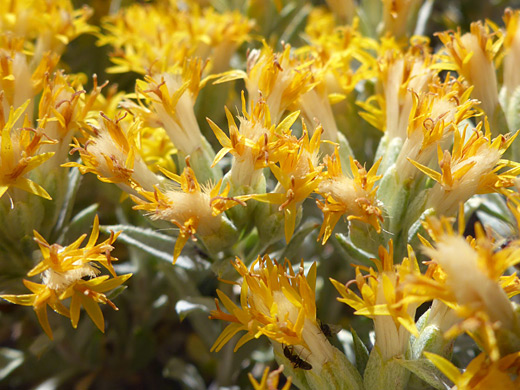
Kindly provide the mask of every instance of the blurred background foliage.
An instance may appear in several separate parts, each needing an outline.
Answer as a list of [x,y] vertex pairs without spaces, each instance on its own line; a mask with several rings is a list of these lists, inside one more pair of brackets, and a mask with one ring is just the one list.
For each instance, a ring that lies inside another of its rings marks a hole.
[[[186,389],[249,388],[248,371],[258,378],[266,365],[275,367],[269,344],[265,339],[254,340],[233,354],[233,343],[229,343],[218,353],[209,353],[210,348],[225,324],[207,319],[209,311],[214,308],[215,290],[219,284],[214,267],[209,267],[202,253],[193,247],[185,250],[177,265],[172,268],[170,255],[162,257],[131,244],[143,231],[125,231],[116,244],[114,255],[121,260],[116,267],[118,273],[133,272],[126,289],[115,301],[120,311],[104,310],[106,330],[103,335],[86,316],[82,316],[77,331],[72,328],[67,318],[51,315],[49,319],[55,334],[52,341],[45,335],[31,309],[0,301],[0,388],[49,390],[58,389],[157,389]],[[351,310],[336,301],[337,294],[332,285],[323,281],[333,274],[337,280],[347,280],[353,277],[353,269],[347,265],[353,260],[337,240],[331,240],[324,248],[316,240],[320,214],[306,216],[306,223],[293,238],[289,248],[270,248],[282,256],[288,253],[294,263],[304,256],[307,262],[319,257],[317,299],[318,316],[324,323],[339,324],[345,329],[354,327],[365,342],[369,341],[370,320],[364,317],[354,317]],[[101,183],[91,174],[81,177],[73,209],[73,222],[64,237],[65,245],[82,233],[88,232],[94,215],[98,213],[106,230],[120,224],[147,227],[151,222],[135,211],[128,199],[119,202],[121,195],[119,188]],[[210,4],[218,10],[238,9],[257,20],[256,33],[278,48],[281,40],[296,46],[302,43],[302,34],[308,14],[313,6],[326,6],[325,1],[282,0],[284,13],[277,13],[274,3],[268,0],[209,0],[200,2]],[[437,31],[459,28],[466,32],[471,22],[487,18],[500,25],[505,7],[520,7],[520,1],[490,0],[437,0],[431,2],[433,7],[423,33],[432,38],[433,47],[441,44],[432,34]],[[95,73],[101,82],[108,81],[120,90],[131,92],[138,74],[108,74],[105,70],[110,64],[109,47],[96,45],[95,35],[82,35],[69,44],[62,58],[61,67],[70,73],[85,73],[90,81]],[[224,128],[224,100],[213,101],[206,97],[218,96],[219,91],[210,90],[229,87],[208,85],[199,98],[196,110],[200,127],[216,147],[216,141],[205,120],[206,115]],[[19,283],[32,264],[30,257],[20,269],[12,268],[13,260],[0,252],[0,291],[22,294],[23,286]],[[147,1],[113,0],[74,1],[76,8],[87,4],[96,11],[89,22],[99,26],[103,17],[133,3],[151,3]],[[156,248],[162,253],[172,254],[174,239],[167,240],[169,231],[159,231]],[[234,60],[236,64],[244,63],[247,48],[258,47],[260,42],[254,41],[243,45]],[[352,345],[346,334],[340,332],[333,342],[339,347]],[[366,142],[366,137],[379,137],[379,133],[365,125],[367,131],[359,142]],[[229,259],[224,260],[222,267],[227,268]],[[472,350],[464,347],[465,351],[471,356]],[[317,209],[306,207],[310,214]],[[460,355],[461,360],[474,357]],[[356,150],[356,140],[350,140]],[[365,161],[374,157],[366,154]],[[237,91],[243,88],[239,81]]]

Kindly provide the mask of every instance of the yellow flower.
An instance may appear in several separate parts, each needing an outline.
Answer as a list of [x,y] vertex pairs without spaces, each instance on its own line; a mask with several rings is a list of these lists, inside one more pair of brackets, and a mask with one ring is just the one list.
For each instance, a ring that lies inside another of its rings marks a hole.
[[243,117],[239,117],[240,127],[237,127],[232,115],[227,108],[225,108],[229,131],[229,137],[212,121],[207,118],[209,124],[223,148],[217,154],[213,162],[213,166],[223,158],[227,153],[231,153],[234,158],[230,173],[230,179],[234,186],[251,185],[257,182],[258,178],[262,173],[262,169],[268,166],[271,159],[271,155],[280,135],[287,133],[298,117],[299,112],[295,112],[289,115],[279,124],[275,127],[271,122],[269,108],[264,101],[260,101],[256,104],[252,103],[251,114],[247,113],[244,96],[242,92],[242,107]]
[[[376,61],[369,52],[377,50],[377,44],[372,40],[363,36],[359,31],[359,20],[355,18],[351,25],[335,27],[334,16],[319,9],[311,12],[306,28],[310,44],[294,50],[295,57],[302,63],[308,63],[308,71],[311,75],[312,88],[300,96],[299,105],[308,123],[318,122],[323,126],[324,132],[321,139],[337,142],[343,137],[338,129],[331,105],[341,102],[351,93],[359,82],[374,77]],[[337,108],[336,113],[341,112],[341,108]],[[327,152],[332,153],[331,146]]]
[[97,77],[93,77],[93,90],[88,94],[83,88],[80,77],[69,76],[58,70],[53,78],[45,77],[38,107],[39,125],[47,137],[58,142],[40,147],[41,152],[55,152],[52,167],[57,167],[61,162],[66,161],[72,138],[88,126],[87,122],[90,114],[98,99],[105,84],[98,86]]
[[176,172],[176,165],[172,157],[178,152],[163,128],[159,128],[143,127],[140,132],[141,144],[139,151],[150,170],[155,173],[159,173],[161,167],[162,168],[171,172]]
[[200,57],[204,61],[211,61],[210,69],[216,73],[224,71],[228,68],[230,59],[238,47],[248,38],[254,23],[237,11],[218,13],[210,6],[202,9],[190,2],[187,9],[180,9],[176,2],[169,1],[156,4],[137,4],[122,8],[118,14],[105,18],[103,26],[106,33],[99,35],[98,45],[110,45],[114,48],[111,58],[115,65],[106,71],[113,73],[122,73],[133,71],[142,74],[155,74],[169,71],[176,67],[189,57]]
[[179,161],[183,161],[187,156],[191,156],[192,165],[199,178],[202,182],[220,178],[221,174],[220,170],[209,168],[215,155],[213,150],[207,140],[203,137],[194,112],[194,106],[196,98],[200,90],[207,82],[209,78],[201,79],[204,64],[198,59],[192,59],[184,62],[183,68],[174,72],[159,74],[152,76],[145,76],[145,80],[138,80],[136,84],[136,94],[130,95],[139,99],[138,105],[130,102],[125,102],[124,107],[149,126],[154,127],[163,127],[179,154]]
[[320,367],[330,358],[320,343],[327,342],[325,337],[321,331],[316,318],[315,293],[316,271],[316,264],[311,265],[306,277],[303,272],[303,264],[296,274],[288,261],[285,266],[266,255],[256,259],[248,270],[242,261],[237,257],[233,266],[242,277],[240,302],[240,306],[235,305],[222,291],[217,290],[217,294],[229,313],[223,312],[216,298],[217,309],[211,312],[210,318],[219,319],[230,322],[214,344],[212,350],[219,350],[237,333],[241,331],[247,331],[236,344],[235,351],[248,341],[264,335],[277,343],[298,346],[298,353],[305,351],[306,360],[314,367]]
[[351,389],[362,389],[362,379],[358,372],[345,356],[329,343],[316,317],[315,293],[316,283],[316,263],[312,264],[305,277],[303,259],[296,273],[287,259],[283,265],[266,255],[257,258],[248,269],[237,256],[233,265],[242,278],[240,283],[228,282],[240,286],[240,304],[236,305],[228,296],[218,289],[216,293],[228,312],[222,311],[218,299],[214,299],[218,308],[210,313],[210,318],[230,322],[212,346],[212,351],[218,351],[239,332],[246,331],[235,346],[235,351],[247,342],[263,335],[270,339],[278,362],[284,364],[293,378],[293,382],[300,388],[333,389],[343,387]]
[[223,73],[215,83],[220,83],[238,79],[244,79],[248,93],[248,97],[250,104],[264,99],[270,111],[272,123],[278,123],[286,110],[296,104],[300,96],[312,89],[316,83],[313,78],[310,69],[312,60],[302,61],[291,56],[291,46],[286,44],[282,53],[276,53],[264,42],[262,50],[250,50],[247,60],[247,72],[240,70],[233,70]]
[[463,390],[486,390],[490,389],[513,390],[520,388],[520,352],[510,354],[503,357],[497,361],[490,360],[485,353],[481,353],[471,361],[463,373],[460,373],[456,366],[446,359],[438,355],[424,351],[424,355],[440,369],[455,385],[452,389]]
[[468,84],[473,86],[472,96],[481,101],[482,108],[489,117],[493,117],[499,104],[498,99],[498,93],[495,67],[493,61],[497,55],[503,43],[503,37],[499,30],[490,22],[483,24],[480,22],[473,22],[470,27],[470,32],[462,35],[460,31],[454,32],[443,32],[436,34],[445,46],[447,52],[446,56],[441,57],[442,61],[439,65],[439,68],[449,70],[455,70],[467,80]]
[[135,203],[134,209],[147,211],[151,220],[163,220],[168,221],[177,226],[180,230],[175,246],[173,256],[173,263],[175,263],[189,237],[195,239],[195,233],[203,239],[218,234],[224,222],[222,213],[237,204],[245,205],[244,200],[248,200],[249,196],[233,197],[228,197],[229,185],[220,192],[222,180],[212,187],[201,187],[187,160],[187,166],[180,176],[161,169],[164,174],[169,178],[180,184],[181,190],[174,189],[162,190],[156,187],[153,192],[141,189],[137,189],[139,196],[131,196]]
[[[342,297],[337,299],[357,310],[353,314],[366,316],[373,319],[376,336],[376,343],[385,361],[395,356],[404,356],[408,346],[408,341],[411,334],[418,336],[418,332],[414,320],[415,311],[418,306],[428,299],[421,300],[411,296],[403,282],[408,276],[420,273],[416,258],[412,248],[408,246],[408,257],[403,259],[401,265],[393,265],[393,242],[389,240],[389,247],[388,251],[381,246],[379,250],[379,259],[371,259],[376,263],[377,271],[372,268],[368,268],[369,274],[364,276],[360,271],[360,267],[356,267],[356,279],[344,285],[335,280],[330,279]],[[356,283],[361,296],[350,289],[350,283]]]
[[361,34],[359,30],[359,18],[354,18],[351,25],[335,26],[333,14],[320,12],[320,9],[314,9],[309,16],[305,31],[309,37],[310,45],[295,49],[296,53],[309,56],[314,59],[311,68],[323,70],[324,74],[319,76],[325,79],[327,89],[333,93],[331,101],[337,101],[344,94],[351,93],[359,81],[375,76],[376,61],[371,53],[379,49],[376,41]]
[[[0,34],[0,90],[3,94],[2,103],[3,112],[4,116],[8,116],[11,107],[18,108],[28,100],[33,98],[41,91],[45,80],[52,72],[59,60],[59,56],[54,53],[47,53],[40,59],[31,59],[24,48],[25,41],[21,38],[16,38],[10,35]],[[32,102],[27,108],[29,118],[33,119],[34,103]]]
[[113,120],[101,113],[99,120],[99,128],[95,130],[95,136],[90,137],[82,147],[78,139],[74,140],[74,148],[71,153],[78,151],[82,159],[82,163],[71,162],[63,164],[64,167],[77,167],[82,174],[89,173],[95,173],[101,181],[109,183],[116,183],[124,190],[131,193],[135,193],[136,187],[152,190],[154,185],[159,184],[159,177],[149,170],[139,153],[137,145],[141,123],[137,120],[133,121],[126,129],[122,122],[126,114]]
[[318,187],[321,180],[320,174],[322,167],[317,165],[318,155],[322,130],[321,126],[316,129],[311,139],[309,140],[307,129],[303,123],[303,136],[298,140],[291,134],[279,138],[273,146],[270,156],[271,162],[269,166],[278,183],[273,192],[269,193],[252,195],[253,199],[263,202],[279,205],[278,211],[283,211],[285,223],[285,240],[289,242],[295,230],[297,213],[303,202]]
[[[65,247],[58,244],[54,244],[50,245],[38,232],[34,231],[35,240],[39,246],[42,256],[42,260],[26,274],[30,277],[46,272],[43,277],[45,284],[57,291],[62,289],[73,281],[78,279],[78,275],[73,274],[77,271],[79,275],[79,279],[84,276],[93,276],[98,272],[88,263],[97,262],[101,264],[114,276],[116,275],[112,265],[113,258],[109,254],[113,249],[112,245],[118,237],[119,233],[111,233],[110,238],[98,244],[95,244],[99,237],[99,220],[96,215],[90,237],[85,247],[79,248],[87,235],[84,234],[71,244]],[[75,272],[67,273],[75,270]]]
[[500,279],[509,268],[520,262],[517,256],[518,247],[515,243],[506,247],[497,249],[493,241],[479,224],[475,225],[475,238],[463,238],[460,232],[456,235],[451,226],[451,220],[444,217],[440,219],[429,217],[424,225],[435,242],[434,248],[430,245],[424,248],[425,253],[436,263],[440,266],[445,276],[442,281],[445,285],[443,290],[452,294],[456,301],[446,302],[469,306],[476,310],[485,309],[493,321],[501,321],[502,326],[512,328],[514,318],[512,306],[499,284]]
[[373,184],[382,177],[376,175],[380,160],[367,172],[357,161],[350,158],[350,167],[353,177],[348,177],[342,173],[338,150],[336,149],[334,155],[325,157],[325,163],[327,167],[327,172],[322,174],[323,178],[316,191],[325,198],[325,203],[317,200],[318,207],[322,210],[325,217],[317,240],[323,237],[322,244],[326,243],[339,219],[346,215],[348,220],[359,220],[368,223],[374,227],[379,234],[381,230],[380,223],[383,219],[376,196],[377,187]]
[[[421,171],[437,182],[433,187],[428,196],[427,206],[435,209],[438,214],[450,215],[454,213],[460,202],[464,202],[475,194],[482,194],[495,192],[504,187],[512,186],[518,170],[518,163],[501,159],[501,157],[513,142],[517,135],[500,135],[491,141],[491,135],[487,125],[485,134],[481,133],[482,121],[468,138],[466,134],[466,128],[461,135],[458,131],[454,131],[454,141],[452,152],[438,148],[438,163],[442,173],[440,173],[415,161],[408,160]],[[502,171],[507,167],[514,167],[508,171]]]
[[[278,390],[279,375],[283,372],[284,367],[282,364],[279,368],[270,372],[268,367],[266,367],[263,374],[260,382],[256,381],[250,372],[248,375],[249,379],[253,386],[254,390]],[[290,390],[292,380],[290,376],[281,390]]]
[[[108,239],[96,245],[99,235],[99,222],[96,216],[91,234],[87,244],[82,249],[80,246],[87,234],[80,236],[74,243],[64,247],[58,244],[50,244],[38,233],[34,231],[35,240],[40,248],[42,259],[33,269],[28,272],[28,276],[42,275],[42,285],[24,279],[23,284],[33,293],[20,295],[1,295],[2,298],[10,302],[26,306],[33,306],[41,326],[48,336],[52,339],[52,333],[47,315],[47,306],[62,315],[71,318],[72,325],[76,329],[79,319],[80,304],[84,306],[88,314],[99,329],[104,332],[103,316],[97,303],[109,304],[114,310],[118,309],[103,293],[119,286],[129,278],[131,274],[116,276],[112,263],[118,259],[111,256],[110,252],[114,249],[112,245],[120,234],[112,232]],[[98,277],[99,271],[97,263],[101,264],[113,275],[112,279],[107,275]],[[69,309],[61,302],[72,296]]]
[[430,54],[429,41],[416,37],[411,39],[409,48],[404,54],[392,40],[385,39],[379,47],[380,56],[377,67],[383,88],[383,93],[372,96],[367,101],[356,103],[366,111],[359,114],[375,127],[386,133],[388,139],[398,138],[406,139],[409,116],[414,104],[413,97],[414,93],[418,94],[427,91],[437,72],[430,67],[435,58]]
[[433,278],[417,275],[406,282],[415,287],[414,294],[431,299],[439,299],[455,311],[463,320],[454,325],[445,335],[449,338],[454,337],[463,332],[468,332],[486,351],[494,361],[499,355],[500,329],[515,332],[519,330],[512,303],[509,298],[518,293],[518,279],[515,274],[509,277],[504,275],[508,269],[520,261],[518,257],[519,245],[515,242],[505,248],[498,248],[493,238],[489,237],[479,223],[475,225],[476,237],[463,238],[461,234],[465,227],[462,208],[459,217],[459,233],[454,232],[451,219],[443,217],[439,219],[431,217],[423,224],[436,244],[432,245],[423,239],[425,245],[424,252],[432,259],[428,272]]
[[91,33],[97,30],[94,26],[89,25],[87,21],[92,14],[92,10],[85,6],[76,10],[70,0],[13,0],[0,3],[0,27],[3,31],[8,32],[19,38],[24,38],[28,45],[28,49],[33,53],[37,63],[49,51],[61,55],[69,42],[78,36],[85,33]]
[[449,74],[444,82],[440,82],[439,77],[435,77],[428,83],[428,90],[411,94],[413,104],[409,112],[406,136],[402,148],[396,161],[396,169],[403,181],[413,177],[419,172],[407,161],[412,160],[428,167],[438,147],[444,145],[452,139],[454,132],[459,133],[458,126],[465,120],[476,114],[474,107],[478,102],[469,98],[472,89],[466,89],[459,80],[452,79]]
[[[38,184],[26,177],[28,173],[36,168],[53,156],[54,152],[43,153],[39,153],[39,149],[41,145],[56,142],[47,139],[41,129],[32,129],[26,114],[23,124],[16,125],[21,119],[30,101],[26,101],[24,104],[16,109],[11,108],[7,121],[0,109],[1,148],[0,149],[0,198],[11,188],[17,188],[35,195],[40,196],[46,199],[51,199],[50,195]],[[0,104],[3,99],[3,94],[0,90]]]
[[75,329],[79,321],[81,305],[83,306],[92,320],[103,333],[105,328],[103,315],[98,303],[107,304],[114,310],[118,310],[114,303],[106,297],[105,292],[112,290],[126,281],[132,274],[125,275],[117,276],[109,279],[109,275],[101,276],[88,280],[79,280],[62,292],[59,298],[63,300],[71,297],[70,308],[70,316],[72,325]]
[[417,12],[422,2],[418,0],[383,0],[383,18],[382,35],[387,34],[394,36],[399,39],[405,37],[411,21],[413,19],[413,15]]

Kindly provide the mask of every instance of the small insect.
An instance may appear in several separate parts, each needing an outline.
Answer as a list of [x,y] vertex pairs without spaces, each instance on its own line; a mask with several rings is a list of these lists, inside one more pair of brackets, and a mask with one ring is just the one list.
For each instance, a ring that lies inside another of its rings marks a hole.
[[298,355],[294,354],[294,350],[293,347],[291,347],[284,345],[283,348],[284,356],[292,363],[294,368],[300,368],[304,370],[310,370],[312,369],[312,365],[299,357]]
[[319,324],[321,331],[327,338],[331,338],[341,330],[341,328],[339,325],[327,324],[320,321],[319,320]]
[[504,239],[502,243],[500,245],[500,250],[504,249],[510,246],[513,242],[514,241],[512,237],[507,237],[509,238]]

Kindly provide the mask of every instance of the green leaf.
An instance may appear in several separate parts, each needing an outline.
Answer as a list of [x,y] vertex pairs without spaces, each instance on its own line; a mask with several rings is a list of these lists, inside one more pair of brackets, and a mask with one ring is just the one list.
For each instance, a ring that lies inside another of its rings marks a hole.
[[419,216],[419,218],[413,222],[408,230],[408,243],[412,242],[419,233],[423,234],[424,236],[424,227],[422,226],[422,222],[426,220],[426,218],[435,214],[435,210],[432,208],[430,208],[426,210]]
[[445,378],[442,375],[432,362],[424,358],[413,360],[396,359],[396,360],[400,366],[404,367],[434,388],[440,390],[446,390],[452,388],[446,382]]
[[299,260],[295,259],[300,251],[302,247],[303,241],[315,230],[319,228],[319,224],[315,222],[309,221],[311,222],[304,223],[292,237],[288,244],[280,256],[281,260],[286,257],[291,260]]
[[378,346],[376,345],[371,351],[364,373],[364,383],[365,389],[378,390],[385,390],[389,389],[396,390],[407,390],[410,373],[406,368],[401,366],[399,362],[401,359],[395,357],[387,359],[384,359]]
[[[58,218],[56,223],[53,229],[52,234],[54,236],[59,234],[67,223],[70,220],[75,202],[74,203],[79,186],[81,182],[82,175],[80,173],[79,169],[71,169],[69,172],[67,181],[68,185]],[[75,219],[83,212],[81,212],[73,219]],[[93,205],[88,208],[94,206],[97,210],[97,205]]]
[[468,220],[473,213],[477,211],[487,214],[497,219],[506,223],[512,223],[513,219],[511,213],[503,196],[499,194],[486,194],[484,195],[478,195],[473,197],[466,202],[464,211],[466,220]]
[[131,336],[130,345],[131,345],[130,360],[130,366],[132,371],[141,371],[145,369],[145,367],[149,366],[157,354],[158,346],[158,340],[153,330],[145,326],[139,326],[138,325]]
[[163,371],[163,377],[174,379],[182,383],[183,389],[190,390],[205,390],[206,388],[205,382],[195,366],[191,364],[187,363],[183,360],[179,358],[171,358],[167,363]]
[[371,263],[370,259],[375,257],[375,256],[363,250],[356,247],[351,241],[349,237],[341,233],[337,233],[335,236],[342,249],[346,250],[345,251],[356,263],[363,264]]
[[408,211],[410,192],[409,186],[401,180],[399,171],[398,173],[395,164],[388,168],[380,182],[377,192],[378,199],[383,202],[385,210],[387,214],[385,217],[385,226],[390,233],[401,231],[403,214]]
[[[159,233],[151,229],[119,224],[119,225],[100,226],[100,230],[104,232],[115,231],[122,231],[117,240],[142,250],[158,259],[171,263],[173,262],[173,252],[175,244],[175,238],[164,234]],[[206,269],[210,266],[207,261],[200,259],[194,260],[193,258],[185,256],[179,256],[174,266],[188,269],[193,269],[197,270]]]
[[187,298],[178,301],[175,306],[175,309],[181,320],[182,321],[187,316],[191,313],[196,311],[200,311],[208,313],[215,308],[214,299],[209,297],[185,297]]
[[15,349],[7,348],[0,348],[0,381],[7,377],[9,374],[22,364],[25,358],[23,352]]
[[286,18],[285,23],[289,21],[286,25],[284,30],[280,37],[280,41],[287,42],[292,42],[295,38],[299,32],[300,32],[304,29],[306,20],[308,15],[312,8],[310,4],[306,4],[302,7],[295,7],[294,14],[292,9],[284,15],[285,12],[288,7],[285,7],[281,14]]
[[368,349],[363,342],[359,337],[353,328],[351,328],[351,331],[353,339],[353,343],[354,351],[356,359],[356,367],[362,376],[363,376],[369,357],[369,353]]
[[119,286],[108,293],[106,295],[107,298],[111,300],[113,300],[123,292],[129,286],[124,285],[120,285],[122,286]]
[[384,175],[387,171],[395,162],[399,156],[401,150],[403,145],[403,140],[400,138],[394,138],[390,140],[385,134],[381,139],[374,160],[375,161],[382,157],[382,161],[380,165],[378,170],[378,174]]
[[60,237],[59,241],[67,242],[71,242],[76,239],[87,230],[87,227],[90,227],[98,210],[99,204],[93,204],[78,212],[70,222],[66,228],[63,234],[66,237]]

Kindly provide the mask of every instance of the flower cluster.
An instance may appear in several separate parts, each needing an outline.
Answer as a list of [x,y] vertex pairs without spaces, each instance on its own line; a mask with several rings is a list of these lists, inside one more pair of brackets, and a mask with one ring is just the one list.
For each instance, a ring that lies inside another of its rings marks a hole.
[[[109,325],[131,331],[129,346],[114,336],[105,344],[120,352],[144,346],[128,367],[154,367],[164,363],[163,375],[193,388],[234,386],[247,368],[254,389],[339,389],[363,390],[453,388],[459,389],[518,388],[520,368],[520,311],[514,297],[520,293],[517,271],[520,260],[520,83],[517,66],[520,56],[520,10],[505,9],[502,26],[487,19],[425,37],[428,14],[438,12],[431,1],[406,0],[328,1],[319,8],[304,0],[235,2],[226,0],[161,0],[131,4],[91,0],[92,7],[74,8],[70,0],[13,0],[0,4],[0,221],[0,297],[9,302],[33,308],[42,330],[53,339],[47,307],[70,319],[76,330],[82,306],[100,331],[106,330],[100,303],[118,310],[111,299],[134,272],[140,289],[127,300],[139,308]],[[105,83],[98,76],[71,73],[78,67],[72,58],[90,39],[105,63],[92,59],[93,69],[100,65]],[[175,358],[163,363],[171,345],[163,342],[172,329],[190,334],[179,348],[191,363]],[[124,261],[114,267],[113,246],[117,237],[127,245]],[[73,239],[99,213],[86,246],[84,234],[67,246],[58,245]],[[105,378],[102,367],[74,386],[83,387]],[[188,318],[190,325],[181,327],[165,308],[173,302],[179,319]],[[194,358],[189,354],[205,342],[208,356]],[[92,340],[92,330],[77,330],[78,339]],[[12,294],[23,282],[31,294]],[[109,238],[97,244],[100,230],[111,233]],[[280,368],[266,367],[274,358]],[[0,381],[11,371],[0,369]],[[8,353],[0,347],[0,361]],[[86,43],[73,41],[83,35]]]

